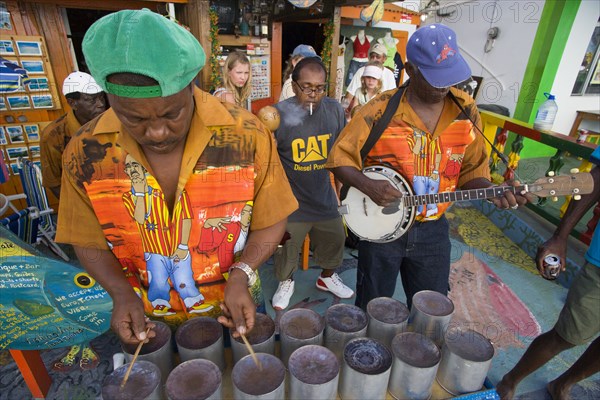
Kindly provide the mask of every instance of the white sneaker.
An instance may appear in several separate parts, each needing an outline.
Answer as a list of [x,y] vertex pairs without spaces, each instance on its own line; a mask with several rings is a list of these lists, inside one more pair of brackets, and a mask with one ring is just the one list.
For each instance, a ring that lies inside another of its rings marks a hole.
[[274,309],[278,310],[282,310],[288,307],[291,298],[294,292],[295,283],[292,279],[288,279],[280,282],[279,283],[278,287],[272,299],[272,305]]
[[344,299],[352,297],[354,294],[353,290],[344,284],[336,272],[330,277],[324,277],[320,276],[316,283],[316,287],[321,290],[330,292],[339,297]]

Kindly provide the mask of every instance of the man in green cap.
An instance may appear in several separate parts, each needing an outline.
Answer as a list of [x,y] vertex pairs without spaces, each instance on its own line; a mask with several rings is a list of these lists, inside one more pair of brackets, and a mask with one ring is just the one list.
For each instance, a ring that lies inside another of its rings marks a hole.
[[[109,110],[83,127],[70,142],[63,157],[64,167],[57,240],[72,244],[83,266],[110,293],[114,304],[111,325],[124,343],[136,343],[154,335],[146,315],[161,319],[176,327],[194,314],[218,317],[220,322],[242,334],[253,328],[257,306],[262,300],[256,270],[272,254],[284,233],[287,216],[298,207],[278,157],[276,145],[269,131],[250,113],[232,104],[223,103],[194,86],[193,81],[206,61],[204,51],[191,33],[172,21],[148,10],[125,10],[108,15],[92,25],[84,37],[83,50],[91,74],[107,94],[111,106]],[[242,219],[252,217],[248,236],[232,234]]]

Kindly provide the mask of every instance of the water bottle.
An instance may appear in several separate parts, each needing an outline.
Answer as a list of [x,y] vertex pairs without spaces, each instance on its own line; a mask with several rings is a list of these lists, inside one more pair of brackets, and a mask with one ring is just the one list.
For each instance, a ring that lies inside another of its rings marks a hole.
[[555,96],[549,93],[544,93],[547,99],[539,108],[537,112],[533,126],[535,130],[542,131],[551,131],[558,110],[558,106],[555,101]]

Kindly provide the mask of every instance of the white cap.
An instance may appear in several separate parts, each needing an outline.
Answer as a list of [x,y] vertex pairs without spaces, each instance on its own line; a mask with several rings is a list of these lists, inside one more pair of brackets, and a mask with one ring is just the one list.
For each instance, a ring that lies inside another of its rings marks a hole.
[[372,77],[376,79],[381,79],[383,74],[383,72],[382,68],[375,65],[369,65],[365,67],[365,68],[362,75],[364,77]]
[[78,92],[86,94],[94,94],[101,93],[103,90],[96,82],[92,76],[86,73],[77,71],[72,73],[64,80],[63,85],[63,93],[65,96],[69,94]]

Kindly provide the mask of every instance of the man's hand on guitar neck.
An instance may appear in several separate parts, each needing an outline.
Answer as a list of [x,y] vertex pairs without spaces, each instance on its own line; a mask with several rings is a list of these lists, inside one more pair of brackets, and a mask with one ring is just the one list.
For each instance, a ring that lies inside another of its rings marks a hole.
[[354,187],[366,195],[375,203],[381,207],[384,207],[396,203],[398,199],[402,197],[402,193],[392,186],[388,181],[371,179],[355,168],[351,167],[338,167],[331,170],[338,179],[346,185]]
[[[535,196],[532,194],[527,192],[514,194],[510,191],[506,190],[502,197],[495,197],[488,200],[494,204],[498,209],[516,209],[520,206],[524,205],[535,200]],[[461,187],[461,189],[466,190],[484,188],[495,186],[491,182],[483,178],[477,178],[468,182]],[[506,181],[501,186],[521,186],[520,182],[516,181]]]

